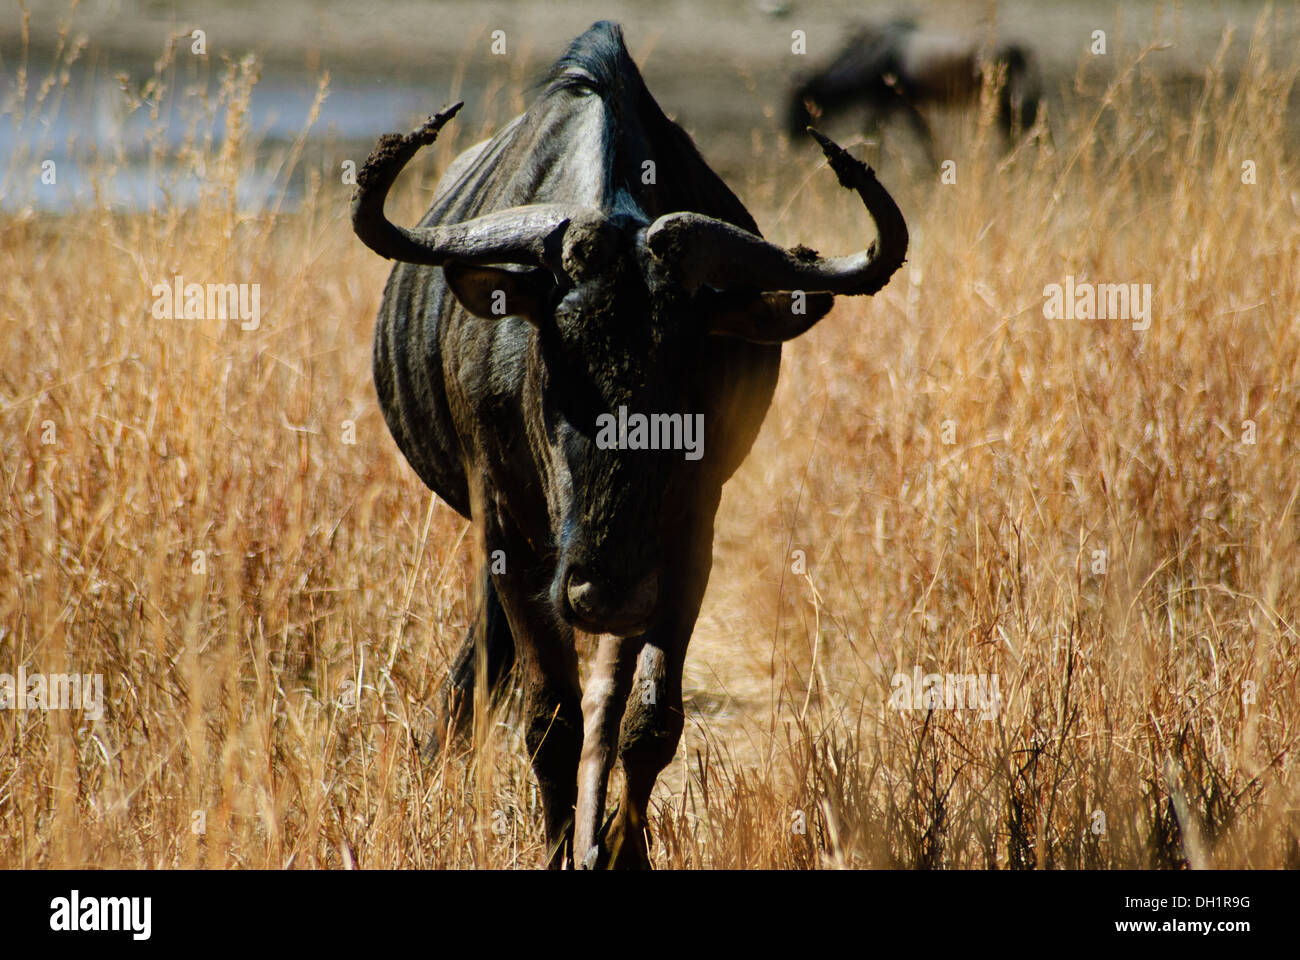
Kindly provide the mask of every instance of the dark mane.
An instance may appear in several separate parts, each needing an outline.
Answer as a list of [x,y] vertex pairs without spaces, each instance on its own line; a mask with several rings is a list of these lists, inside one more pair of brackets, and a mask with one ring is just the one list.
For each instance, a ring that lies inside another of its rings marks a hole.
[[[609,123],[603,143],[609,168],[642,202],[647,211],[694,210],[733,222],[757,234],[757,225],[735,195],[704,161],[690,136],[665,115],[647,87],[638,68],[626,48],[621,27],[611,21],[598,21],[571,43],[567,51],[551,67],[543,80],[546,96],[565,91],[586,90],[600,97],[609,108]],[[628,177],[629,170],[639,175],[641,162],[651,156],[660,164],[659,186],[647,192],[637,176]],[[640,143],[628,138],[632,127],[643,129],[646,140]]]
[[639,73],[625,46],[621,26],[609,21],[599,21],[581,35],[573,40],[568,49],[552,66],[545,77],[544,83],[548,91],[583,86],[604,97],[616,96],[624,92],[625,80],[633,77],[644,90]]

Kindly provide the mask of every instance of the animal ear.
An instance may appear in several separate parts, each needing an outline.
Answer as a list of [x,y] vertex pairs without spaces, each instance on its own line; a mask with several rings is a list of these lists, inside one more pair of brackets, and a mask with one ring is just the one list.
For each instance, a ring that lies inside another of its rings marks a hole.
[[448,263],[443,266],[444,275],[453,295],[471,314],[486,319],[501,319],[508,316],[518,316],[534,322],[541,317],[554,281],[548,272],[540,269],[522,270],[458,263]]
[[804,333],[827,314],[833,306],[834,295],[821,292],[783,291],[766,293],[738,302],[724,300],[710,313],[709,332],[714,335],[734,337],[760,343],[772,344],[786,342]]

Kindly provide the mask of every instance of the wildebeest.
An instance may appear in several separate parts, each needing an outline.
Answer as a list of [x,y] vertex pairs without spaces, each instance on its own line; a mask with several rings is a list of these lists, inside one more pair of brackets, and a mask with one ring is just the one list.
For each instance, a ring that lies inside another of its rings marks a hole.
[[858,28],[834,60],[811,75],[799,79],[790,95],[787,126],[791,135],[801,134],[816,114],[823,117],[858,106],[865,107],[869,126],[881,123],[898,113],[907,120],[934,163],[934,139],[921,107],[929,104],[962,105],[978,100],[988,65],[992,76],[1002,78],[997,94],[996,120],[1007,139],[1029,130],[1036,120],[1041,98],[1041,81],[1036,61],[1028,50],[1016,44],[1001,44],[988,55],[972,37],[921,28],[907,19]]
[[[550,71],[537,101],[497,135],[460,155],[444,174],[430,209],[415,228],[396,227],[384,216],[384,200],[399,171],[460,107],[445,111],[408,136],[384,136],[360,172],[352,213],[355,232],[371,249],[395,261],[377,318],[373,370],[384,417],[401,451],[427,486],[473,522],[483,548],[482,608],[448,679],[443,730],[463,725],[477,677],[494,686],[514,667],[523,687],[523,732],[540,790],[551,866],[647,866],[646,809],[656,777],[675,752],[683,726],[682,665],[710,571],[714,520],[722,485],[748,453],[776,385],[782,342],[802,334],[831,309],[834,294],[869,295],[882,288],[904,260],[908,237],[903,215],[869,169],[814,131],[842,185],[856,190],[877,224],[879,241],[858,254],[828,259],[803,246],[787,250],[763,240],[752,217],[650,95],[614,24],[601,22],[576,39]],[[580,688],[574,629],[600,636],[585,693]],[[616,813],[605,820],[606,791],[616,744],[626,780]],[[704,424],[698,459],[670,447],[689,419]],[[638,416],[656,418],[665,444],[635,444],[629,424]]]

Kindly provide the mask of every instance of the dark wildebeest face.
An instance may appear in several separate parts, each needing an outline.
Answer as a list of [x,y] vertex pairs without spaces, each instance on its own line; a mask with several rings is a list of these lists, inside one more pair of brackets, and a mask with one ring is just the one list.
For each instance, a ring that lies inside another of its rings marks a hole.
[[[715,312],[717,295],[706,288],[691,295],[654,254],[647,241],[648,224],[629,217],[579,216],[565,226],[556,269],[515,270],[449,263],[444,269],[453,293],[470,312],[488,320],[505,312],[526,318],[536,328],[541,374],[534,393],[526,398],[535,461],[541,465],[555,558],[549,598],[557,615],[582,631],[629,636],[647,631],[656,615],[663,577],[661,531],[688,503],[671,501],[670,480],[678,490],[693,487],[692,476],[705,469],[705,440],[700,398],[690,394],[690,367],[711,332],[702,312]],[[765,309],[766,303],[752,296],[750,309]]]
[[[547,202],[497,210],[470,220],[405,229],[388,222],[382,211],[385,195],[402,166],[455,114],[453,108],[406,137],[384,137],[360,173],[353,208],[353,229],[371,248],[392,259],[439,266],[459,304],[487,323],[522,316],[536,329],[521,397],[527,442],[545,488],[555,561],[549,592],[557,615],[586,631],[628,636],[642,632],[654,621],[662,579],[660,531],[673,521],[672,490],[689,485],[689,471],[707,469],[707,423],[699,430],[699,375],[687,375],[707,337],[721,336],[774,345],[800,335],[828,311],[835,294],[868,295],[880,289],[903,261],[907,243],[906,225],[896,205],[866,166],[814,131],[842,185],[856,190],[877,222],[881,240],[866,251],[828,259],[805,247],[784,249],[737,225],[692,211],[667,213],[648,223],[631,215]],[[680,417],[678,449],[634,448],[633,416]]]
[[553,468],[546,478],[557,557],[550,596],[557,612],[571,624],[586,631],[633,635],[647,630],[656,612],[662,579],[660,530],[663,524],[671,459],[698,470],[698,463],[684,460],[685,450],[630,448],[616,430],[628,415],[674,415],[678,424],[689,423],[691,399],[687,394],[686,360],[705,333],[687,324],[685,297],[661,275],[645,244],[645,224],[626,222],[573,227],[566,272],[574,284],[560,298],[549,323],[542,323],[540,342],[548,378],[540,402]]

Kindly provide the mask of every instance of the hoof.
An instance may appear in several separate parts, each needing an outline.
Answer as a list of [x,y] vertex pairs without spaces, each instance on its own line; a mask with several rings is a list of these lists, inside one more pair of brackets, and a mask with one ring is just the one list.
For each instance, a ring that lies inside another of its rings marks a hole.
[[621,818],[609,832],[606,841],[610,854],[608,861],[609,868],[616,870],[648,870],[652,869],[648,853],[648,832],[639,817],[632,816],[628,818]]
[[588,870],[602,870],[608,868],[610,861],[610,849],[606,841],[612,826],[616,820],[619,808],[616,802],[605,819],[596,836],[593,846],[589,849],[579,865],[579,869]]

